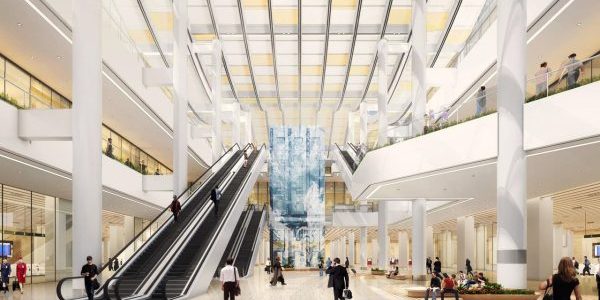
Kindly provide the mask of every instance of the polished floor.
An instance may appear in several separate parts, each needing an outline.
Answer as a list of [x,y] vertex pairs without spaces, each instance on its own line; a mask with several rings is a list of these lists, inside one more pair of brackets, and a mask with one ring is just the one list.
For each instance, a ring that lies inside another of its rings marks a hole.
[[[249,278],[241,279],[242,296],[238,299],[247,300],[278,300],[282,299],[291,300],[329,300],[333,298],[332,290],[327,288],[327,278],[319,276],[318,272],[294,271],[284,272],[288,285],[272,287],[268,284],[269,278],[264,272],[260,272],[257,268],[256,274]],[[424,283],[414,283],[408,280],[391,280],[381,276],[364,275],[350,276],[350,288],[353,292],[354,299],[379,299],[383,300],[392,299],[400,300],[415,299],[406,297],[406,289],[415,286],[422,286]],[[584,295],[583,300],[598,300],[594,277],[589,276],[581,279]],[[213,281],[207,294],[195,298],[192,300],[210,300],[223,299],[220,284],[217,280]],[[530,287],[536,286],[537,282],[529,282]]]
[[[243,300],[329,300],[333,298],[331,289],[326,288],[328,278],[319,276],[318,272],[292,271],[284,273],[288,285],[272,287],[268,284],[269,277],[257,268],[255,275],[249,278],[241,278],[242,296],[238,299]],[[408,281],[389,280],[384,277],[367,275],[350,276],[351,287],[355,299],[379,299],[383,300],[392,299],[398,300],[413,299],[406,297],[406,288],[418,285]],[[0,300],[56,300],[56,283],[39,283],[25,286],[24,294],[9,292],[4,294],[0,291]],[[584,295],[583,300],[597,300],[594,276],[579,277]],[[223,299],[219,281],[213,281],[207,294],[195,298],[192,300],[212,300]],[[530,286],[534,286],[536,282],[530,282]]]

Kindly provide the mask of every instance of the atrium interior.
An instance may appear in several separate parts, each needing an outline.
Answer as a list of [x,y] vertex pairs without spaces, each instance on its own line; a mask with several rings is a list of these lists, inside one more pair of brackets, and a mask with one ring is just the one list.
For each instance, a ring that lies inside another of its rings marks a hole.
[[[351,299],[391,299],[425,299],[437,295],[459,299],[600,299],[600,25],[600,0],[5,0],[0,2],[0,277],[5,299],[39,300],[112,299],[220,299],[240,288],[240,299]],[[571,289],[561,287],[557,280],[567,282]]]

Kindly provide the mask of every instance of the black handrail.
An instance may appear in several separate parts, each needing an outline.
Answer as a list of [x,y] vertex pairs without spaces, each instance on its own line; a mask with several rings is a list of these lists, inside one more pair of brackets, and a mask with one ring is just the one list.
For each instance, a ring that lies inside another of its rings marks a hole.
[[[171,207],[166,207],[133,238],[112,257],[98,270],[99,275],[104,270],[121,254],[145,232],[151,226]],[[176,198],[178,200],[184,195],[206,174],[230,152],[236,147],[240,150],[240,146],[236,143],[228,149],[223,155],[208,168],[190,185]],[[62,287],[64,283],[68,280],[72,280],[77,279],[84,278],[84,276],[72,276],[70,277],[66,277],[62,279],[58,282],[56,290],[57,296],[60,300],[66,300],[62,295]],[[242,150],[243,152],[251,144],[247,144]],[[126,265],[124,265],[120,268],[122,268]],[[110,280],[104,283],[106,284]],[[124,263],[127,264],[128,262]]]

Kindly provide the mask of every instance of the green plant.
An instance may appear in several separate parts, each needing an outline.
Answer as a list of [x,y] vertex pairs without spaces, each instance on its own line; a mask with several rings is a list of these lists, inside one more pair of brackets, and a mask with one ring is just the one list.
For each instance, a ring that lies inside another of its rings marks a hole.
[[479,294],[477,295],[486,294],[496,294],[519,295],[531,295],[535,293],[533,290],[523,289],[508,289],[502,288],[501,284],[493,283],[488,283],[480,288],[476,288],[468,289],[463,287],[459,287],[458,290],[459,294]]
[[24,107],[21,107],[18,103],[17,99],[11,97],[5,93],[0,93],[0,99],[1,99],[14,106],[19,109],[21,109]]

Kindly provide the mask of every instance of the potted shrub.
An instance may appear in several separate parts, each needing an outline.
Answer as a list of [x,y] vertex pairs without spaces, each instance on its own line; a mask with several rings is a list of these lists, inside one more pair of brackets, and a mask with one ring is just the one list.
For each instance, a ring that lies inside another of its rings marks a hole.
[[481,288],[472,289],[460,288],[459,287],[458,291],[462,299],[466,300],[470,299],[477,300],[511,300],[515,299],[532,300],[538,299],[539,296],[535,294],[534,290],[520,289],[508,289],[502,288],[501,284],[493,283],[489,283]]
[[385,270],[382,270],[378,268],[372,268],[371,270],[371,274],[374,275],[385,275]]

